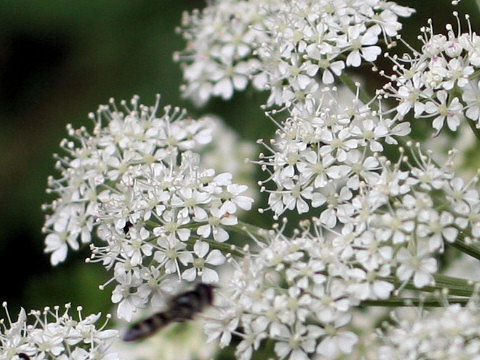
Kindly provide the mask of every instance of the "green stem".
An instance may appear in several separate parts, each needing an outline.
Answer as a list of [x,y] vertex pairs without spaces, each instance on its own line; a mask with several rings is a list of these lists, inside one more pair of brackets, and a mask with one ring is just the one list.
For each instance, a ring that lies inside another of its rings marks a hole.
[[469,80],[474,80],[480,76],[480,70],[477,71],[471,75],[469,76]]
[[464,239],[464,238],[463,234],[460,234],[457,238],[455,242],[449,244],[452,246],[456,248],[462,252],[479,260],[480,260],[480,249],[477,245],[473,244],[468,244]]
[[220,250],[223,253],[229,253],[236,256],[243,257],[244,253],[239,250],[236,249],[235,245],[223,243],[218,242],[212,239],[200,237],[201,236],[190,236],[190,238],[185,242],[188,244],[192,246],[196,243],[195,242],[199,240],[205,242],[209,244],[211,248]]
[[450,286],[451,285],[465,288],[469,288],[474,291],[474,284],[479,284],[473,281],[455,277],[453,277],[441,274],[436,274],[435,273],[434,278],[437,284],[446,286]]
[[465,305],[469,302],[469,298],[451,297],[442,298],[438,299],[432,297],[423,299],[415,298],[400,298],[393,297],[383,300],[366,300],[361,302],[360,306],[368,306],[391,307],[408,307],[412,306],[435,307],[444,307],[445,303],[452,304],[458,304]]
[[417,288],[411,280],[406,283],[403,282],[394,276],[389,276],[381,278],[380,279],[387,281],[391,283],[397,288],[401,287],[408,290],[412,290],[424,292],[431,292],[429,293],[448,291],[449,295],[461,296],[465,296],[469,297],[476,293],[476,286],[474,282],[463,279],[452,277],[447,276],[439,274],[433,275],[436,284],[422,287],[423,288]]
[[256,237],[257,239],[260,238],[265,240],[268,239],[268,230],[262,228],[242,221],[238,221],[238,224],[227,227],[227,229],[229,229],[233,231],[250,237],[252,235]]

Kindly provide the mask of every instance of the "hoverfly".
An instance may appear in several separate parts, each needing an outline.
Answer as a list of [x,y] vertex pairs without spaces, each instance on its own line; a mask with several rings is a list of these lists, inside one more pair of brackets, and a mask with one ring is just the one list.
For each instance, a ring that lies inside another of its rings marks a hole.
[[216,286],[211,284],[198,283],[194,289],[181,293],[170,299],[167,305],[167,310],[157,313],[132,325],[123,336],[123,340],[127,342],[139,340],[147,337],[158,331],[162,328],[174,322],[181,322],[193,319],[194,316],[200,312],[207,306],[213,305],[213,291]]

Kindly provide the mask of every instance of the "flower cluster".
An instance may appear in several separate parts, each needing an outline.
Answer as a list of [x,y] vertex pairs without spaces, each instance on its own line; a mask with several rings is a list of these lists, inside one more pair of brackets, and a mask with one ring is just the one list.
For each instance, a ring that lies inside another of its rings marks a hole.
[[166,294],[172,291],[174,274],[178,280],[194,281],[198,277],[204,282],[218,282],[218,276],[215,267],[225,262],[225,257],[219,249],[230,236],[224,228],[238,223],[235,213],[238,208],[249,210],[252,200],[241,194],[247,187],[231,183],[231,175],[227,173],[216,175],[212,169],[201,171],[198,166],[198,157],[187,151],[183,155],[179,165],[168,166],[161,164],[151,165],[150,171],[123,188],[123,184],[118,185],[119,191],[104,199],[99,214],[101,221],[98,234],[106,243],[102,246],[92,246],[92,261],[102,262],[106,267],[114,269],[114,279],[118,284],[113,292],[112,301],[119,304],[118,316],[130,320],[137,308],[142,307],[151,299],[153,304],[158,306],[163,303]]
[[[416,158],[417,166],[412,166],[404,155],[398,163],[393,165],[382,157],[376,157],[378,173],[372,185],[361,179],[360,191],[351,191],[352,196],[346,204],[353,210],[338,219],[344,225],[336,230],[321,218],[316,219],[313,234],[304,230],[292,239],[275,232],[256,240],[266,242],[258,253],[252,251],[238,264],[227,289],[221,312],[207,325],[206,330],[211,339],[219,337],[222,345],[228,344],[235,329],[243,329],[242,341],[237,347],[238,359],[249,359],[265,338],[275,340],[275,351],[280,358],[308,359],[314,352],[329,360],[341,353],[349,353],[357,337],[342,327],[349,322],[353,307],[366,300],[388,300],[393,294],[400,295],[403,288],[418,289],[436,285],[435,275],[438,267],[436,256],[444,250],[444,244],[456,241],[460,228],[478,239],[472,232],[479,225],[477,208],[480,203],[478,191],[473,187],[477,179],[467,184],[447,170],[436,167],[428,156],[419,153]],[[432,194],[436,191],[443,193],[442,203]],[[463,291],[452,291],[452,295],[465,295]],[[348,177],[343,175],[343,184],[348,183]]]
[[[330,237],[322,235],[320,226],[314,225],[312,234],[307,227],[292,238],[288,238],[279,231],[266,232],[260,240],[264,242],[259,252],[253,252],[234,265],[234,271],[222,287],[218,306],[213,310],[217,312],[206,321],[205,329],[210,341],[219,337],[221,347],[230,344],[233,334],[241,337],[241,342],[237,345],[236,354],[239,360],[248,360],[264,339],[274,340],[274,350],[280,359],[286,358],[298,360],[307,360],[316,353],[329,360],[341,354],[350,353],[358,337],[345,327],[350,321],[352,307],[359,304],[360,300],[356,286],[357,270],[352,266],[355,261],[352,249],[343,245],[350,234],[336,234]],[[393,289],[393,285],[385,281],[377,280],[371,284],[381,297],[387,297]]]
[[[3,320],[4,329],[0,334],[0,360],[21,360],[29,358],[33,360],[53,359],[60,360],[87,360],[91,359],[108,360],[117,360],[121,358],[114,352],[110,348],[117,335],[117,330],[105,330],[106,323],[98,330],[96,324],[100,318],[100,313],[83,317],[81,307],[77,308],[78,314],[78,320],[69,315],[70,305],[66,305],[63,313],[57,305],[54,309],[46,308],[42,311],[32,311],[27,315],[24,309],[20,311],[17,322],[12,322],[5,303],[3,305],[6,311],[9,324],[5,325]],[[34,320],[32,324],[26,323],[29,318]]]
[[138,103],[138,96],[131,100],[130,108],[124,100],[122,106],[125,112],[117,109],[112,98],[110,106],[100,106],[96,115],[92,113],[88,116],[94,123],[93,135],[83,127],[76,130],[69,124],[67,128],[70,139],[63,139],[60,145],[66,156],[55,155],[58,160],[56,166],[60,173],[60,178],[49,177],[49,192],[57,196],[50,205],[44,205],[44,209],[53,212],[46,219],[44,230],[47,234],[46,241],[46,252],[51,254],[51,263],[55,265],[65,260],[69,247],[75,250],[79,249],[79,240],[83,243],[90,243],[101,198],[115,191],[115,184],[121,182],[124,177],[131,178],[135,176],[135,171],[141,172],[149,169],[151,164],[176,162],[179,152],[189,150],[197,150],[203,145],[211,141],[211,130],[206,119],[197,121],[186,117],[185,111],[177,108],[165,107],[165,113],[158,117],[159,96],[156,104],[152,109]]
[[83,128],[76,131],[70,128],[70,134],[77,142],[65,140],[62,144],[68,155],[57,162],[63,176],[58,180],[50,179],[51,190],[57,193],[59,198],[52,203],[53,214],[46,221],[46,251],[52,253],[51,260],[54,265],[66,258],[67,244],[78,250],[78,236],[84,244],[89,242],[94,226],[98,227],[98,236],[104,242],[100,245],[92,245],[92,261],[98,261],[108,268],[114,268],[114,280],[119,284],[113,292],[112,301],[119,304],[118,315],[129,320],[137,308],[143,306],[151,299],[154,304],[161,302],[172,287],[171,273],[191,282],[199,276],[206,282],[217,282],[218,274],[210,267],[222,264],[226,257],[215,247],[230,238],[225,227],[237,224],[236,213],[238,209],[249,210],[253,200],[242,194],[248,187],[232,183],[232,175],[228,173],[216,174],[213,169],[202,169],[198,153],[193,152],[210,142],[213,122],[207,119],[195,120],[185,117],[184,111],[167,107],[163,116],[156,117],[158,103],[152,108],[138,105],[138,99],[134,97],[130,108],[124,103],[126,114],[116,109],[113,102],[111,107],[100,107],[96,118],[93,136]]
[[[422,290],[429,286],[440,288],[437,256],[444,251],[445,243],[455,243],[461,232],[466,242],[479,240],[480,195],[476,187],[478,177],[466,183],[453,172],[453,152],[442,167],[433,160],[431,152],[424,152],[401,138],[409,135],[410,127],[402,118],[411,109],[430,109],[433,105],[420,106],[415,102],[408,106],[401,102],[396,109],[384,111],[380,95],[366,103],[359,100],[359,84],[355,96],[342,103],[335,88],[324,87],[339,78],[350,86],[354,83],[342,75],[346,67],[358,67],[365,61],[374,61],[381,52],[379,38],[383,37],[388,45],[401,27],[397,20],[399,16],[410,16],[411,10],[386,1],[361,2],[353,1],[328,2],[303,0],[294,2],[230,2],[227,11],[235,21],[241,21],[242,13],[235,13],[248,3],[261,8],[255,24],[250,26],[259,40],[245,52],[246,59],[255,57],[254,65],[244,76],[250,76],[256,88],[271,90],[266,106],[282,106],[281,111],[274,110],[268,114],[279,128],[275,139],[263,144],[269,152],[256,161],[268,175],[260,190],[269,192],[268,207],[278,217],[290,209],[302,214],[315,212],[320,214],[315,221],[315,236],[303,231],[290,239],[278,233],[268,235],[258,254],[249,250],[239,262],[224,295],[221,310],[205,327],[210,339],[219,338],[221,346],[229,344],[233,333],[242,337],[236,351],[239,359],[249,359],[267,338],[275,341],[274,350],[279,358],[307,359],[313,356],[330,359],[351,351],[358,337],[343,326],[349,322],[353,307],[364,301],[385,300],[402,293],[403,288]],[[439,108],[446,100],[447,92],[457,87],[466,87],[473,69],[461,71],[459,64],[445,62],[450,68],[442,72],[446,81],[437,86]],[[414,59],[403,58],[412,68],[406,69],[396,57],[396,71],[407,79],[431,76],[418,58],[431,56],[427,59],[447,58],[431,51]],[[217,1],[190,21],[189,40],[196,45],[197,34],[208,28],[208,17],[213,14],[219,19],[223,2]],[[453,118],[465,109],[457,107],[459,99],[451,106],[438,110],[434,126],[438,131],[444,121],[440,115]],[[399,156],[392,162],[383,155],[385,143],[397,145],[399,140],[407,147],[399,147]],[[194,51],[189,61],[210,61],[216,57],[207,51]],[[188,77],[186,70],[187,89],[197,89],[205,73],[195,72],[197,78]],[[228,48],[223,34],[209,39],[209,43]],[[389,96],[399,96],[388,84]],[[224,98],[229,98],[234,90],[231,85]],[[399,83],[404,78],[396,75],[391,78]],[[473,47],[475,34],[467,37]],[[217,86],[214,79],[210,77],[209,86]],[[204,102],[211,95],[205,92]],[[242,24],[252,24],[250,18]],[[458,55],[466,56],[462,49]],[[459,290],[455,295],[466,294]]]
[[380,36],[388,43],[390,37],[396,36],[401,27],[398,16],[408,16],[414,11],[389,1],[379,0],[367,2],[359,1],[320,1],[316,0],[286,1],[251,0],[247,1],[214,1],[204,11],[185,15],[183,35],[188,41],[187,50],[176,55],[184,64],[184,77],[187,83],[183,90],[185,95],[193,98],[196,102],[203,103],[212,95],[229,99],[235,90],[243,90],[247,85],[250,76],[253,80],[253,85],[260,89],[270,89],[271,94],[267,105],[290,103],[316,91],[320,84],[333,84],[334,75],[339,76],[346,66],[359,67],[363,61],[373,62],[382,51],[378,45]]
[[478,71],[480,67],[480,37],[472,32],[455,34],[450,25],[447,27],[448,35],[435,34],[430,20],[429,26],[422,29],[423,33],[421,39],[423,43],[422,51],[411,54],[404,54],[403,58],[391,57],[395,64],[393,75],[388,76],[391,82],[384,87],[389,96],[398,100],[397,112],[399,116],[405,116],[412,110],[416,119],[427,118],[433,118],[432,126],[438,133],[443,127],[445,123],[451,131],[456,131],[462,121],[465,117],[474,123],[476,127],[480,129],[480,90],[478,76]]
[[390,42],[390,37],[394,37],[401,28],[398,18],[400,16],[406,17],[412,14],[413,10],[389,1],[378,0],[369,2],[361,1],[326,1],[310,0],[290,1],[286,0],[281,2],[277,9],[268,11],[272,15],[265,18],[266,31],[270,39],[260,45],[258,50],[261,60],[261,68],[256,81],[271,92],[266,105],[281,105],[299,101],[304,101],[305,97],[316,92],[322,84],[332,84],[336,76],[340,76],[346,67],[356,68],[367,62],[374,62],[382,51],[380,45],[382,36],[385,44]]
[[480,314],[477,304],[473,302],[463,308],[459,304],[449,305],[444,308],[428,312],[420,310],[412,320],[402,316],[394,315],[395,325],[388,325],[373,356],[368,357],[368,359],[419,359],[432,360],[449,359],[456,360],[467,359],[476,360],[480,359]]
[[334,89],[326,88],[319,97],[310,97],[303,102],[297,102],[288,109],[288,117],[282,123],[276,122],[279,127],[276,138],[268,148],[272,155],[262,155],[259,164],[269,171],[270,175],[264,182],[273,181],[276,190],[265,190],[270,193],[268,203],[277,216],[288,210],[297,210],[300,214],[309,211],[308,201],[314,208],[325,207],[320,218],[325,225],[331,228],[337,224],[337,219],[344,223],[354,212],[352,197],[352,191],[358,191],[363,183],[373,186],[379,182],[381,167],[375,153],[383,151],[382,142],[396,144],[394,137],[408,134],[410,130],[408,122],[400,123],[380,116],[368,106],[361,103],[358,98],[346,96],[345,102],[338,99],[344,98]]
[[181,32],[187,41],[186,49],[175,54],[174,58],[182,63],[186,83],[182,89],[185,96],[189,97],[196,103],[200,105],[205,103],[212,96],[220,96],[225,99],[231,98],[235,90],[243,90],[247,87],[250,77],[259,66],[259,60],[254,53],[255,49],[254,44],[266,41],[268,38],[262,30],[264,26],[263,19],[266,14],[261,5],[269,1],[261,0],[240,1],[236,0],[222,0],[213,2],[202,11],[195,10],[192,14],[184,13]]
[[[309,212],[313,208],[318,208],[320,212],[319,222],[326,228],[331,229],[341,224],[352,231],[354,235],[349,245],[355,247],[357,260],[366,270],[386,276],[395,274],[402,282],[413,279],[415,286],[419,288],[434,283],[432,275],[438,269],[434,255],[443,251],[445,241],[454,243],[460,230],[464,230],[471,239],[478,241],[480,193],[474,188],[479,178],[475,177],[468,183],[455,176],[450,168],[437,166],[429,153],[424,154],[419,150],[411,150],[407,156],[402,153],[398,162],[393,164],[375,152],[383,150],[381,142],[396,143],[394,136],[406,135],[410,129],[405,124],[384,118],[355,99],[347,106],[343,105],[334,92],[328,91],[317,103],[310,97],[304,104],[298,103],[290,109],[289,117],[280,125],[276,140],[267,146],[272,155],[262,155],[259,162],[270,174],[264,183],[270,182],[276,185],[274,189],[261,188],[269,193],[269,208],[279,215],[288,210],[295,210],[300,214]],[[444,197],[433,194],[439,191]]]

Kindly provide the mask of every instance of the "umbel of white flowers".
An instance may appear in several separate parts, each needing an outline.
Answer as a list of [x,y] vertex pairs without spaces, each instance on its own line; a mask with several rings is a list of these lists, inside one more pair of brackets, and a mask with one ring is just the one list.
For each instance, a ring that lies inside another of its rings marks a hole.
[[[182,32],[188,43],[186,49],[175,56],[184,66],[184,94],[201,104],[213,96],[232,97],[234,90],[244,90],[250,81],[255,88],[271,92],[264,108],[271,108],[267,115],[278,127],[274,140],[258,142],[267,149],[255,162],[267,173],[259,188],[268,194],[268,206],[260,212],[271,211],[273,220],[292,211],[311,216],[289,235],[277,224],[269,231],[238,222],[239,210],[251,210],[253,200],[245,195],[248,186],[233,183],[233,173],[219,173],[202,165],[202,151],[211,140],[215,122],[207,117],[194,121],[182,109],[167,107],[159,114],[159,101],[152,107],[140,105],[136,96],[119,110],[113,101],[91,115],[94,130],[68,128],[70,139],[60,144],[66,155],[58,157],[59,178],[49,178],[49,190],[58,197],[44,208],[49,211],[45,226],[47,251],[54,265],[65,260],[69,248],[76,250],[81,243],[90,243],[94,228],[100,241],[91,247],[89,262],[100,262],[114,274],[104,286],[114,282],[112,301],[118,304],[117,314],[128,321],[146,304],[161,305],[181,281],[219,282],[218,267],[225,264],[230,277],[221,281],[216,304],[206,316],[206,332],[210,340],[219,339],[221,347],[230,344],[233,334],[241,339],[236,347],[236,358],[247,360],[269,339],[277,356],[294,360],[331,359],[351,353],[360,337],[348,325],[358,305],[426,304],[419,293],[444,291],[442,299],[428,299],[429,304],[445,305],[438,315],[443,319],[472,317],[471,322],[459,321],[453,346],[435,347],[435,340],[446,338],[450,327],[437,326],[438,337],[425,337],[425,345],[415,345],[408,328],[430,329],[434,315],[422,315],[430,324],[412,321],[398,324],[398,329],[387,328],[378,348],[372,346],[371,359],[389,356],[439,359],[449,354],[458,359],[477,350],[477,334],[466,329],[475,321],[474,301],[464,310],[448,302],[464,303],[475,291],[474,283],[440,275],[439,257],[450,244],[480,260],[480,252],[473,244],[480,239],[480,195],[476,187],[478,176],[466,182],[455,173],[452,151],[443,166],[408,137],[411,128],[404,117],[411,112],[415,118],[434,117],[433,127],[438,134],[445,122],[454,131],[465,117],[476,127],[479,117],[477,36],[471,30],[466,34],[435,36],[431,27],[426,28],[423,50],[399,59],[391,55],[394,66],[390,84],[369,99],[345,71],[375,61],[382,52],[382,42],[389,47],[401,39],[399,18],[414,11],[389,1],[263,0],[217,0],[203,10],[185,15]],[[237,231],[248,245],[239,247],[231,242],[229,231]],[[388,159],[385,145],[397,145],[397,158]],[[405,344],[389,337],[404,333]],[[332,85],[336,79],[345,85],[340,89]],[[386,103],[385,98],[398,99],[398,104]],[[405,298],[407,289],[417,297]]]
[[22,308],[15,323],[11,320],[6,303],[2,304],[7,315],[8,325],[2,319],[2,329],[0,333],[0,360],[46,359],[69,360],[101,359],[108,360],[117,360],[121,358],[114,352],[109,349],[112,343],[118,336],[117,331],[104,329],[107,323],[97,329],[97,323],[100,318],[101,314],[94,314],[83,318],[81,306],[77,308],[77,318],[73,317],[69,314],[70,304],[65,305],[64,311],[58,305],[51,309],[47,307],[42,311],[33,310],[27,314]]
[[114,276],[108,282],[114,281],[118,284],[112,293],[112,301],[119,304],[118,316],[130,320],[137,309],[149,302],[156,306],[163,304],[167,294],[172,292],[180,279],[193,281],[198,277],[205,282],[218,282],[218,276],[215,267],[224,263],[225,257],[216,246],[228,240],[230,236],[224,228],[238,223],[235,212],[239,209],[250,210],[253,199],[243,195],[247,186],[234,184],[230,173],[215,174],[214,169],[202,169],[197,151],[211,141],[213,121],[207,118],[196,120],[186,117],[183,110],[166,107],[164,115],[157,115],[159,97],[154,107],[150,108],[138,104],[138,99],[133,97],[130,108],[123,102],[125,113],[116,109],[113,100],[110,107],[101,106],[96,116],[91,116],[96,124],[92,135],[86,129],[68,130],[74,140],[66,140],[61,143],[68,155],[57,162],[62,177],[49,179],[50,191],[58,193],[58,199],[45,208],[53,210],[46,222],[46,252],[50,252],[53,265],[65,259],[68,247],[78,249],[78,240],[89,242],[94,227],[98,227],[97,236],[103,241],[103,245],[91,245],[92,255],[89,261],[100,262],[108,269],[114,268]]
[[185,96],[202,105],[212,96],[220,96],[225,99],[231,98],[234,90],[244,90],[250,81],[255,88],[261,90],[270,89],[269,105],[281,105],[304,100],[305,96],[313,93],[323,84],[333,84],[334,76],[340,76],[347,67],[358,68],[362,63],[375,61],[382,51],[379,42],[383,39],[387,44],[389,39],[397,35],[402,26],[398,20],[399,16],[410,16],[414,10],[389,1],[381,0],[370,1],[286,0],[275,1],[265,0],[217,0],[211,2],[204,10],[185,13],[180,30],[187,42],[186,50],[175,54],[175,59],[183,65],[185,84],[182,89]]
[[413,317],[403,316],[399,314],[392,314],[393,324],[385,323],[385,330],[380,334],[378,343],[372,345],[369,359],[375,360],[388,359],[430,359],[434,360],[447,359],[467,359],[476,360],[480,359],[480,315],[477,301],[473,301],[463,308],[459,304],[451,305],[446,304],[444,308],[432,311],[418,310]]

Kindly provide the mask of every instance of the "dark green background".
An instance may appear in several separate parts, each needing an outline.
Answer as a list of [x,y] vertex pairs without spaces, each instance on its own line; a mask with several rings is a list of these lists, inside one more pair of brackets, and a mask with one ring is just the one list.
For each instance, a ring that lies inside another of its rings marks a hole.
[[[263,117],[259,107],[265,96],[250,90],[237,96],[232,102],[212,101],[206,108],[196,109],[189,103],[180,99],[181,72],[179,66],[172,61],[172,53],[185,47],[182,38],[174,32],[180,21],[182,11],[204,6],[200,0],[160,0],[154,1],[128,0],[29,0],[2,0],[0,6],[0,272],[2,280],[0,287],[0,301],[7,300],[14,313],[20,304],[27,308],[40,308],[45,305],[60,304],[72,301],[75,305],[82,304],[89,312],[110,310],[110,288],[101,293],[96,286],[107,278],[100,265],[83,264],[87,251],[72,255],[67,262],[55,268],[50,267],[48,256],[43,255],[43,236],[40,232],[44,218],[39,206],[48,199],[45,193],[47,176],[54,174],[52,154],[58,150],[58,144],[65,135],[65,125],[70,122],[76,127],[88,125],[87,114],[111,98],[128,99],[134,94],[140,95],[143,103],[152,104],[156,93],[162,94],[162,103],[187,106],[192,114],[211,112],[219,114],[244,137],[254,140],[272,135],[273,125]],[[433,17],[436,29],[443,31],[445,22],[452,21],[449,1],[401,1],[418,9],[417,14],[405,22],[405,37],[413,42],[420,26],[424,25],[427,17]],[[478,28],[479,17],[473,0],[462,2],[462,7],[470,7],[473,25]],[[264,223],[266,219],[253,212],[250,221]]]

